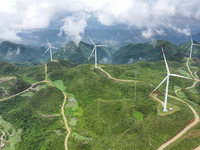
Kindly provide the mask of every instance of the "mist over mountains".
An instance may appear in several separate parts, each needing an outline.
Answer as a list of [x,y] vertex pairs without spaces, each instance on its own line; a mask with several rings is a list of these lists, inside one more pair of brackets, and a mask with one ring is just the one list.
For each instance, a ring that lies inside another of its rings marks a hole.
[[[174,44],[181,44],[190,41],[190,36],[187,36],[181,33],[177,33],[172,30],[168,29],[165,30],[165,34],[161,35],[156,35],[155,37],[149,38],[144,38],[141,34],[141,30],[136,28],[129,29],[127,28],[109,28],[102,27],[100,28],[90,28],[86,29],[82,41],[85,42],[89,43],[90,42],[87,35],[89,35],[97,42],[101,42],[105,44],[111,44],[113,48],[118,49],[122,46],[124,46],[128,44],[132,44],[149,42],[153,40],[166,40]],[[71,41],[71,40],[67,35],[63,34],[63,36],[58,36],[59,32],[59,29],[48,29],[44,30],[39,30],[29,31],[17,34],[21,37],[22,40],[21,43],[29,45],[40,46],[45,46],[46,42],[46,39],[49,39],[54,45],[59,47],[63,46],[67,42]],[[193,40],[200,41],[200,33],[196,30],[193,35],[192,33]]]
[[[122,46],[118,49],[112,46],[104,47],[98,47],[97,49],[98,63],[107,64],[131,64],[140,61],[156,61],[164,59],[161,52],[161,45],[165,48],[168,60],[181,62],[184,57],[188,57],[189,53],[188,50],[190,46],[190,41],[177,45],[165,40],[152,40],[154,41],[143,43],[133,44],[129,44]],[[0,44],[0,51],[1,55],[0,60],[6,62],[17,64],[22,64],[29,63],[38,64],[50,61],[50,57],[48,52],[44,54],[48,46],[40,46],[40,47],[28,45],[12,43],[12,42],[5,41]],[[71,41],[53,51],[53,59],[64,60],[69,60],[74,62],[78,64],[94,63],[94,55],[88,62],[88,58],[92,52],[93,46],[91,43],[80,42],[78,46],[72,41]],[[200,47],[194,45],[193,50],[193,58],[200,58]],[[199,42],[194,41],[195,44]],[[101,43],[95,43],[98,44],[103,44]]]

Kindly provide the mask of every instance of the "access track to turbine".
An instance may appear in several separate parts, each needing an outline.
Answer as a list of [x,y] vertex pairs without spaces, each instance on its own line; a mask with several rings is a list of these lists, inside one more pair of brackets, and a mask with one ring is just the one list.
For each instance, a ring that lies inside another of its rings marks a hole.
[[[167,147],[171,144],[175,142],[177,139],[181,137],[193,127],[197,125],[199,122],[199,116],[195,109],[189,104],[185,101],[181,99],[168,94],[168,96],[172,98],[185,104],[190,108],[194,115],[194,119],[193,122],[190,123],[185,126],[183,130],[179,131],[180,132],[171,138],[166,142],[159,147],[158,150],[161,150]],[[112,77],[109,73],[102,69],[103,68],[98,67],[101,71],[105,73],[109,78],[117,82],[141,82],[137,80],[127,80],[119,79]],[[164,102],[157,98],[157,95],[155,95],[151,96],[163,106],[164,104]],[[193,87],[189,87],[185,89],[193,88],[199,81],[199,80],[195,80],[192,86]],[[189,72],[192,73],[189,67],[188,62],[190,60],[187,60],[187,67]],[[200,146],[195,149],[195,150],[199,150]],[[194,79],[197,79],[198,78],[196,74],[195,72],[195,74],[196,78]],[[179,91],[175,91],[176,94]],[[149,85],[151,86],[150,83]],[[170,114],[169,112],[168,114]]]

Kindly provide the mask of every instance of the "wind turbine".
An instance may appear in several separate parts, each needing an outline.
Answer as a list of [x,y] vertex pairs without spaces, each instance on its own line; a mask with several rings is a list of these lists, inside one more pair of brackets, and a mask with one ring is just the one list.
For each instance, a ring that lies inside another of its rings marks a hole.
[[99,47],[110,46],[108,45],[96,45],[92,40],[90,37],[91,36],[88,36],[90,40],[94,46],[94,47],[88,59],[88,61],[89,61],[94,51],[95,53],[95,68],[97,68],[97,52],[96,48]]
[[160,86],[161,85],[167,80],[166,85],[165,99],[164,106],[164,110],[162,111],[167,112],[168,111],[167,108],[167,101],[168,93],[169,79],[170,76],[178,77],[188,79],[193,79],[191,78],[175,74],[171,74],[169,70],[169,69],[165,56],[164,51],[162,45],[161,47],[162,51],[166,67],[167,73],[167,75],[163,80],[154,90],[150,95],[154,93]]
[[47,38],[47,43],[49,47],[48,48],[45,52],[44,54],[46,54],[48,50],[50,53],[50,57],[52,62],[52,52],[51,48],[58,49],[58,48],[52,46],[51,43],[50,44]]
[[193,46],[200,46],[199,44],[194,44],[192,39],[192,35],[191,38],[191,45],[189,49],[187,50],[190,51],[190,55],[189,58],[191,58],[192,54],[192,50]]

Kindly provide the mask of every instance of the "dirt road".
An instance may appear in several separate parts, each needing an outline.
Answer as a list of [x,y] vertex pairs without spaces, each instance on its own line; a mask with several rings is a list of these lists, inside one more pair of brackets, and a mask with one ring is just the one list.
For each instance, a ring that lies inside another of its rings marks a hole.
[[[199,122],[199,116],[193,107],[186,102],[181,99],[168,94],[168,97],[170,97],[177,100],[182,102],[183,103],[187,104],[188,106],[192,111],[194,115],[194,121],[186,126],[186,127],[175,136],[159,147],[158,150],[161,150],[165,148],[170,145],[170,144],[174,142],[183,135],[190,129],[194,126],[198,124]],[[196,79],[196,80],[191,87],[187,87],[186,89],[190,89],[194,87],[199,81],[198,79],[197,72],[195,72],[195,76],[197,77],[194,77],[194,76],[191,70],[190,71],[189,63],[189,59],[188,57],[186,65],[188,69],[188,70],[193,78]],[[177,92],[181,90],[182,89],[179,89],[175,91],[176,95],[178,96]],[[200,150],[200,146],[195,149],[196,150]]]
[[0,131],[1,132],[2,132],[1,140],[0,144],[0,148],[4,147],[5,145],[4,140],[5,132],[1,130]]
[[103,68],[98,67],[101,71],[105,73],[109,78],[114,80],[118,82],[139,82],[136,80],[128,80],[118,79],[113,77],[107,72],[102,69]]
[[62,104],[61,110],[63,118],[65,125],[66,128],[68,133],[67,132],[67,137],[66,135],[64,146],[65,144],[65,150],[68,150],[67,144],[70,133],[71,133],[67,123],[67,120],[65,116],[64,110],[67,97],[65,93],[63,92],[64,97],[63,106]]
[[157,95],[159,94],[153,94],[152,97],[156,100],[163,105],[164,108],[164,102],[157,98]]
[[197,147],[192,150],[200,150],[200,146]]
[[53,84],[49,81],[47,81],[47,64],[45,64],[45,80],[34,83],[27,89],[23,91],[18,93],[5,98],[0,99],[0,101],[4,101],[11,98],[15,97],[26,92],[30,90],[36,85],[42,83],[46,83],[44,82],[49,83],[52,85]]
[[197,124],[198,124],[199,120],[199,117],[197,113],[193,107],[181,99],[179,98],[177,98],[171,95],[167,95],[170,97],[177,100],[182,102],[188,105],[188,106],[192,111],[194,115],[194,121],[186,126],[185,128],[172,138],[158,148],[157,150],[161,150],[165,148],[170,145],[170,144],[174,142],[183,135],[190,129]]

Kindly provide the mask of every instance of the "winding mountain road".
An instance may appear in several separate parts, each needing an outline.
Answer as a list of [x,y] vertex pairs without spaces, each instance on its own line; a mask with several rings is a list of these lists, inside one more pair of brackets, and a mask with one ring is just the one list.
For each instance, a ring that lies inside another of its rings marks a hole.
[[136,80],[128,80],[118,79],[113,77],[107,72],[102,69],[103,68],[98,67],[101,71],[105,73],[109,78],[115,80],[113,81],[122,82],[139,82]]
[[26,92],[30,90],[36,85],[42,83],[46,83],[44,82],[48,83],[51,81],[47,81],[47,66],[45,63],[45,80],[34,83],[27,89],[23,91],[18,93],[5,98],[0,99],[0,101],[4,101],[11,98],[15,97]]
[[[170,139],[159,147],[158,150],[161,150],[165,148],[182,136],[190,129],[194,126],[198,124],[199,122],[199,116],[194,108],[186,102],[181,99],[168,94],[168,97],[170,97],[177,100],[182,102],[183,103],[187,104],[188,106],[192,111],[194,115],[194,121],[186,126],[183,130],[182,130],[176,135],[172,138]],[[191,87],[187,87],[186,89],[190,89],[194,87],[199,81],[198,79],[197,72],[195,72],[195,76],[197,77],[194,77],[194,76],[191,70],[190,71],[189,63],[189,59],[188,57],[186,65],[188,69],[188,70],[193,78],[197,79],[196,80]],[[180,89],[176,89],[178,90],[175,90],[176,95],[178,96],[178,91],[182,90]],[[200,150],[200,146],[195,149],[196,150]]]
[[4,140],[5,132],[1,130],[0,131],[1,132],[2,132],[1,140],[0,144],[0,148],[4,147],[5,145]]
[[[168,140],[168,141],[161,145],[157,150],[161,150],[165,148],[171,144],[172,143],[173,143],[179,138],[183,135],[190,129],[194,126],[198,124],[199,122],[199,116],[194,108],[186,102],[181,99],[168,94],[168,96],[183,103],[187,104],[189,108],[190,108],[194,115],[194,121],[190,123],[182,130],[176,135]],[[103,68],[98,67],[101,71],[105,73],[108,77],[116,81],[127,82],[137,82],[139,81],[131,80],[123,80],[114,78],[107,72],[102,69]],[[159,102],[163,105],[164,105],[164,101],[163,103],[160,99],[157,98],[157,94],[156,96],[154,93],[153,98]],[[196,80],[191,87],[189,87],[186,89],[193,88],[196,84],[196,82],[197,84],[199,80]],[[190,72],[191,76],[192,76],[196,79],[198,79],[193,76],[193,75],[188,65],[188,61],[187,60],[187,65],[188,69]],[[179,89],[174,92],[178,95],[177,92],[182,89]],[[200,146],[198,147],[196,147],[198,148],[194,150],[200,150],[200,149],[198,149]],[[197,78],[197,75],[196,76]]]
[[187,104],[188,106],[192,111],[194,115],[194,121],[186,126],[183,130],[182,130],[176,135],[172,138],[170,139],[159,147],[157,150],[161,150],[165,148],[170,145],[170,144],[174,142],[183,135],[190,129],[194,126],[198,124],[199,122],[199,116],[193,107],[181,99],[168,94],[168,97],[170,97],[177,100],[182,102],[183,103]]
[[[45,79],[42,81],[36,82],[38,83],[33,83],[29,88],[23,91],[13,95],[6,98],[0,99],[0,101],[4,101],[17,96],[26,92],[33,88],[33,86],[37,85],[38,84],[43,83],[47,82],[45,83],[50,83],[50,85],[54,86],[52,82],[51,81],[47,81],[48,76],[47,75],[47,64],[45,64]],[[64,113],[64,108],[66,101],[67,97],[65,93],[63,91],[64,99],[63,104],[61,108],[61,111],[65,125],[67,132],[68,132],[66,136],[64,146],[65,144],[65,150],[68,150],[67,143],[70,133],[71,133],[67,123],[67,120]],[[4,133],[1,137],[1,138],[2,139],[4,134],[5,134],[4,132],[0,130],[3,134]],[[2,148],[4,145],[3,146],[2,145],[2,140],[1,139],[1,143]]]
[[164,108],[164,102],[157,98],[157,95],[159,94],[153,94],[152,97],[160,103],[161,103]]
[[64,108],[66,101],[67,97],[65,92],[63,92],[64,97],[63,106],[62,104],[61,110],[63,118],[65,125],[66,128],[68,133],[67,132],[67,137],[66,135],[64,146],[65,144],[65,150],[68,150],[67,144],[70,133],[71,133],[69,128],[68,125],[66,117],[65,118]]

